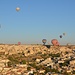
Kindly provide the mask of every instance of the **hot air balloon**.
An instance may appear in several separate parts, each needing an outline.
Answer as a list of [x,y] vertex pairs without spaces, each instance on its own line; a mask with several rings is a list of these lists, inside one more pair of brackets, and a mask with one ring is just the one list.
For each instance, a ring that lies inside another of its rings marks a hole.
[[60,45],[57,39],[52,39],[51,42],[54,46],[59,46]]
[[60,35],[60,38],[62,38],[62,35]]
[[47,41],[46,39],[45,39],[42,40],[43,44],[44,46]]
[[63,33],[64,36],[67,34]]
[[16,11],[19,11],[21,9],[18,7],[17,6]]
[[18,45],[21,45],[21,42],[18,42]]

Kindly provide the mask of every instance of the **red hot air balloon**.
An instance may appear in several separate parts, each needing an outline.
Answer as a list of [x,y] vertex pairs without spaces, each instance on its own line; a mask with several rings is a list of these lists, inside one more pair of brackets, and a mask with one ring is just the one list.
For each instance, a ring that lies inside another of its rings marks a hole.
[[21,42],[18,42],[18,45],[21,45]]
[[51,43],[55,46],[59,46],[60,45],[57,39],[53,39],[52,41],[51,39]]

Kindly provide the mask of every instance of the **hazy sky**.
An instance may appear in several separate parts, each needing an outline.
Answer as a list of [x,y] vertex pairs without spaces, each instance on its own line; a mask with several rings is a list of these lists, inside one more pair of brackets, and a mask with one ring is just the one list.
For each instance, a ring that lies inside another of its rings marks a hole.
[[[26,44],[38,44],[42,43],[42,39],[47,39],[47,43],[49,42],[51,45],[51,40],[54,39],[59,39],[57,40],[61,43],[59,44],[66,44],[68,43],[75,44],[75,0],[0,0],[0,26],[1,24],[0,33],[0,43],[16,43],[20,41],[21,43]],[[18,12],[16,11],[16,7],[19,7],[20,9],[20,11]],[[66,33],[66,35],[61,38],[58,36],[63,35],[63,33]]]

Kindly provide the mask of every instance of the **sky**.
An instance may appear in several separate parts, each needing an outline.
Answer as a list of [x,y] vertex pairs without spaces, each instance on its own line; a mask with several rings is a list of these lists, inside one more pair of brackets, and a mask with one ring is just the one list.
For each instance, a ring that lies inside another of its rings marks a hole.
[[[51,44],[51,40],[53,39],[57,39],[58,40],[60,44],[65,44],[69,43],[71,44],[75,44],[75,0],[0,0],[0,43],[11,44],[18,44],[16,43],[21,42],[23,44],[42,44],[42,39],[47,39],[47,43],[45,44]],[[17,6],[18,7],[21,9],[18,11],[16,11]],[[63,33],[67,34],[64,37]],[[58,37],[61,35],[62,35],[62,38]]]

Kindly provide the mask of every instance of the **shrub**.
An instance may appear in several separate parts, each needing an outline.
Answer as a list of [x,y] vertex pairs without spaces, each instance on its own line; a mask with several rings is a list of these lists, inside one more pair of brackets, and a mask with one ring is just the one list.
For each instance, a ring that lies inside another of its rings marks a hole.
[[8,61],[10,62],[7,63],[9,68],[10,67],[12,66],[12,62]]
[[58,53],[56,54],[49,54],[49,56],[54,57],[60,57],[60,54]]
[[36,64],[34,63],[30,64],[29,65],[35,68],[36,66]]
[[73,74],[75,74],[75,71],[72,71]]
[[23,63],[21,64],[26,64],[26,61],[24,60],[20,61]]
[[11,56],[9,56],[8,59],[13,63],[18,64],[19,62],[19,60]]
[[30,71],[31,69],[31,67],[27,67],[27,70]]

